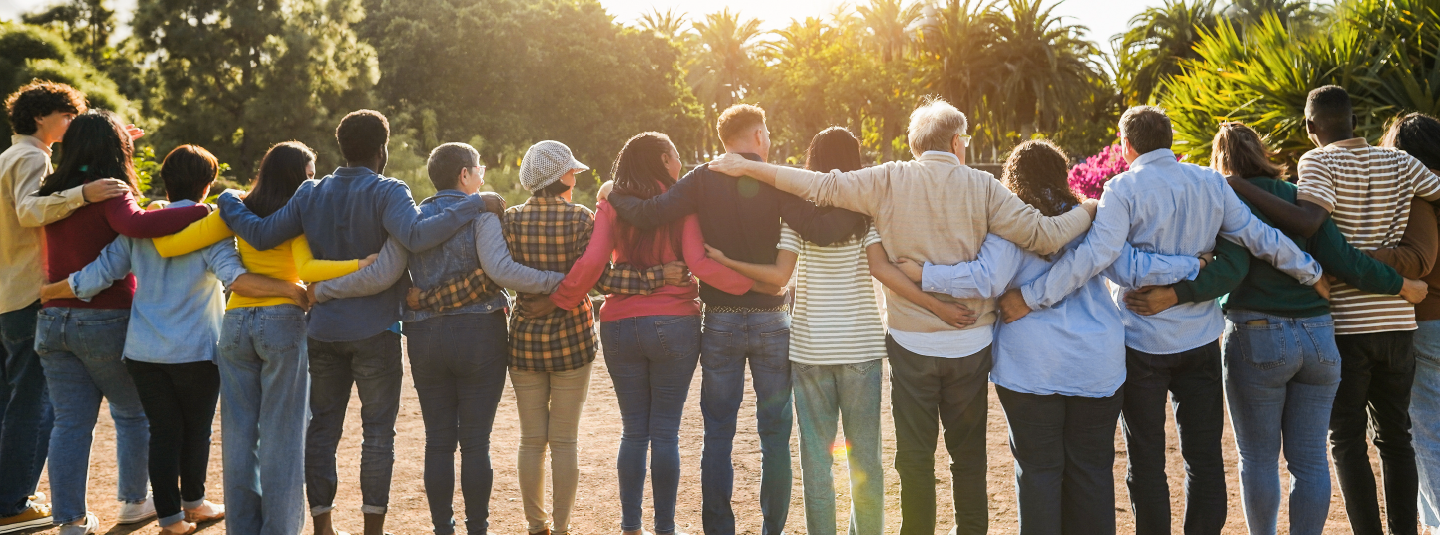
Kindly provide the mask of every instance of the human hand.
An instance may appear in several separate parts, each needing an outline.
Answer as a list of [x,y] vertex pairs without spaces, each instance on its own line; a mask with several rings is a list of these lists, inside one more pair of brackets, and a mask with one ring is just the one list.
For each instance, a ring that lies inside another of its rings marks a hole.
[[1313,288],[1323,299],[1330,300],[1330,295],[1331,285],[1328,275],[1322,275],[1313,286]]
[[518,302],[519,314],[524,317],[533,318],[539,318],[549,314],[559,309],[547,295],[538,295],[522,294]]
[[689,286],[691,283],[691,275],[687,265],[682,261],[677,260],[668,263],[664,265],[665,284],[676,286]]
[[41,301],[45,302],[63,299],[72,299],[76,298],[67,278],[53,283],[45,284],[41,289]]
[[86,184],[82,187],[82,197],[86,203],[94,203],[122,196],[130,190],[127,184],[120,180],[112,178],[106,178],[93,181]]
[[1026,316],[1031,310],[1018,289],[1011,289],[1004,294],[997,300],[997,304],[1000,310],[1004,323],[1010,323],[1016,321]]
[[922,281],[923,275],[923,266],[909,258],[901,257],[894,264],[913,282],[918,283]]
[[291,289],[289,298],[304,310],[308,311],[312,308],[316,301],[315,296],[315,283],[307,286],[297,283],[291,285]]
[[1147,286],[1127,292],[1124,298],[1126,307],[1134,313],[1144,316],[1151,316],[1159,313],[1178,304],[1178,297],[1173,288],[1168,286]]
[[1098,208],[1099,200],[1095,199],[1086,199],[1081,203],[1081,207],[1085,209],[1089,214],[1092,220],[1095,218],[1098,212]]
[[958,328],[964,328],[974,324],[977,319],[977,315],[967,307],[958,303],[941,301],[937,299],[933,299],[926,307],[930,312],[938,317],[948,325]]
[[1201,263],[1201,269],[1203,269],[1214,262],[1215,256],[1213,252],[1206,252],[1199,255],[1199,259]]
[[408,291],[406,297],[406,306],[412,310],[420,310],[421,308],[420,302],[421,290],[415,287],[411,287]]
[[745,169],[750,161],[739,154],[733,153],[727,153],[710,162],[708,166],[709,169],[727,175],[738,177],[746,174]]
[[779,286],[772,283],[756,281],[752,287],[752,291],[759,293],[778,296],[786,294],[787,287],[783,286]]
[[608,195],[612,192],[614,185],[613,181],[606,181],[598,188],[596,195],[597,201],[602,200],[608,200]]
[[483,206],[482,211],[492,213],[499,216],[504,214],[506,207],[506,201],[502,196],[494,192],[480,192],[476,194],[483,202]]
[[1399,295],[1408,302],[1412,304],[1417,304],[1424,300],[1428,294],[1428,284],[1424,281],[1409,279],[1405,279],[1401,291]]
[[145,131],[133,124],[128,124],[125,128],[132,142],[139,139],[145,135]]
[[728,259],[722,251],[707,244],[705,244],[706,256],[709,258],[718,262],[725,263]]
[[378,253],[373,253],[362,259],[358,260],[358,265],[359,269],[364,269],[368,267],[374,263],[378,258]]

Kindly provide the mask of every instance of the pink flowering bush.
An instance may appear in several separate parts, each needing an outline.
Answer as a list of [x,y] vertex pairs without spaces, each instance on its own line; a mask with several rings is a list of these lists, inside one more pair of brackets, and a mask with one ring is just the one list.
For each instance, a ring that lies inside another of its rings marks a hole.
[[1117,175],[1128,170],[1128,165],[1123,156],[1123,151],[1119,143],[1105,147],[1097,154],[1091,156],[1071,169],[1068,176],[1068,183],[1077,192],[1089,198],[1099,198],[1107,181]]

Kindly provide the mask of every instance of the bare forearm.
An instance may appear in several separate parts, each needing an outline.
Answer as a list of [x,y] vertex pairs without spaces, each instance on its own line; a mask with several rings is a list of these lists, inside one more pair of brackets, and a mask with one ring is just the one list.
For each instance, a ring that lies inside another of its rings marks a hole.
[[786,269],[782,266],[775,264],[755,264],[726,258],[718,261],[744,276],[756,281],[783,287],[787,285],[793,273],[793,267]]

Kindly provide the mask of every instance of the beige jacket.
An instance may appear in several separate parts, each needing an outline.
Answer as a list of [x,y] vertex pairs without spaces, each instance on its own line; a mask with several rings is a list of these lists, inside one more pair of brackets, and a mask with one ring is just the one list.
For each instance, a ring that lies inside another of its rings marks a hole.
[[[1080,207],[1060,216],[1048,217],[1019,199],[990,174],[961,164],[952,153],[927,152],[917,160],[888,163],[848,173],[834,172],[826,174],[784,167],[777,174],[776,187],[824,206],[836,206],[871,216],[891,259],[902,257],[935,264],[948,265],[975,260],[986,235],[993,233],[1037,254],[1051,254],[1088,230],[1091,220],[1088,212]],[[927,333],[954,329],[922,307],[886,290],[890,329]],[[994,300],[956,300],[940,295],[940,300],[957,301],[979,314],[978,320],[970,329],[990,328],[996,319]]]
[[12,135],[12,146],[0,154],[0,313],[15,311],[30,305],[39,299],[40,287],[45,283],[43,234],[40,227],[67,217],[75,210],[85,205],[81,186],[44,197],[35,196],[44,178],[51,173],[50,149],[36,137],[25,135]]

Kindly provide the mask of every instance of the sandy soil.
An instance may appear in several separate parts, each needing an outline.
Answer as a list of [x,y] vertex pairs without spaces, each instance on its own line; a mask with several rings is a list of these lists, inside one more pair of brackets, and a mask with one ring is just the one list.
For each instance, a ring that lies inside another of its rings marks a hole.
[[[597,360],[581,432],[581,490],[572,524],[572,534],[618,533],[620,516],[614,459],[621,431],[620,415],[603,359]],[[431,533],[422,479],[424,434],[420,410],[407,367],[400,414],[388,530],[397,535]],[[492,456],[496,474],[491,507],[491,532],[523,535],[526,526],[520,501],[515,468],[519,431],[513,394],[507,390],[500,406],[492,438]],[[989,397],[988,480],[992,533],[1013,533],[1018,530],[1013,473],[1003,412],[992,390]],[[116,526],[114,434],[106,409],[95,432],[88,496],[91,509],[101,518],[102,534],[154,533],[159,530],[154,522],[128,526]],[[745,400],[734,450],[736,470],[735,501],[739,533],[759,534],[758,486],[761,461],[758,440],[754,430],[754,399]],[[696,370],[681,432],[683,470],[677,520],[680,532],[700,533],[700,449],[703,427],[698,407],[700,381]],[[362,527],[358,478],[360,445],[358,400],[353,400],[339,454],[341,486],[335,516],[338,528],[358,535]],[[893,423],[887,412],[882,422],[885,454],[887,534],[899,531],[899,481],[893,469],[894,440]],[[1246,533],[1239,495],[1237,457],[1228,421],[1224,448],[1229,478],[1230,505],[1225,534]],[[1183,472],[1172,421],[1170,425],[1170,481],[1176,533],[1180,533],[1183,510]],[[1116,509],[1120,533],[1134,532],[1124,481],[1125,459],[1123,444],[1117,430]],[[800,478],[797,431],[792,439],[796,480],[787,532],[806,533]],[[951,526],[945,519],[952,514],[944,448],[940,448],[937,459],[940,522],[936,533],[946,533]],[[209,497],[222,502],[220,448],[223,437],[217,417],[210,466]],[[836,460],[836,482],[839,492],[839,532],[844,534],[849,505],[848,481],[843,461]],[[1333,485],[1333,497],[1326,533],[1349,531],[1337,485]],[[223,521],[201,527],[201,534],[225,533]],[[1280,532],[1286,532],[1286,504],[1281,505]],[[456,490],[457,517],[465,510]],[[42,478],[41,491],[48,491],[48,480]],[[651,527],[647,497],[646,528]],[[888,371],[884,399],[888,408]],[[31,533],[57,533],[54,528]]]

